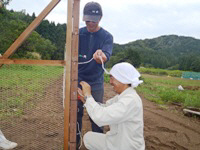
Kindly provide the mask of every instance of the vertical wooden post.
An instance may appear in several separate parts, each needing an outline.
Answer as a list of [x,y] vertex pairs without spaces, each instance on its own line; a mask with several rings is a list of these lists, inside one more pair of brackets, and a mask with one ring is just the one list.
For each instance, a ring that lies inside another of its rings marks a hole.
[[72,53],[71,71],[71,94],[70,117],[70,150],[76,150],[76,134],[77,116],[77,95],[78,77],[78,51],[79,33],[79,16],[80,0],[74,0],[73,7],[73,25],[72,42],[72,50],[71,55]]
[[69,120],[70,102],[70,95],[71,89],[70,91],[71,77],[71,52],[72,30],[72,12],[73,6],[72,8],[73,2],[73,0],[68,0],[68,4],[67,21],[66,45],[66,65],[65,63],[66,69],[65,87],[65,94],[64,107],[65,105],[64,112],[64,150],[68,150],[69,146]]
[[77,108],[77,95],[78,75],[78,53],[79,25],[79,14],[80,0],[68,0],[68,16],[67,21],[66,48],[66,72],[65,97],[64,124],[64,150],[68,150],[68,148],[71,150],[76,150],[76,136]]

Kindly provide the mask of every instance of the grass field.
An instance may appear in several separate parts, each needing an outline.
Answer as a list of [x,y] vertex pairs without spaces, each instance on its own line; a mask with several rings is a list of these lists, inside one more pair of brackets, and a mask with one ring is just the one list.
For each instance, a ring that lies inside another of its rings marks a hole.
[[149,68],[140,68],[137,70],[141,73],[145,74],[158,75],[162,75],[176,77],[181,77],[183,72],[184,71],[176,70],[167,70],[163,69]]
[[[52,81],[57,79],[62,76],[63,72],[63,67],[41,66],[14,65],[9,65],[8,68],[5,64],[0,70],[0,117],[5,116],[14,115],[18,115],[23,114],[23,106],[28,102],[35,98],[42,96],[45,91],[45,89]],[[157,69],[148,69],[148,72],[139,70],[139,71],[143,73],[141,79],[145,82],[137,88],[138,92],[143,94],[145,98],[160,104],[169,103],[173,102],[181,104],[186,107],[190,106],[200,108],[200,80],[194,80],[178,78],[182,72],[178,71],[168,71]],[[109,82],[109,75],[104,75],[105,82]],[[179,85],[182,85],[185,90],[181,91],[177,89]],[[34,104],[30,105],[30,106],[34,107]],[[149,73],[151,74],[145,74]]]
[[[137,91],[142,94],[143,94],[145,98],[151,101],[153,101],[159,104],[173,103],[177,103],[182,105],[185,107],[193,107],[200,108],[200,80],[193,80],[180,78],[182,73],[182,71],[176,70],[173,71],[161,69],[143,68],[141,68],[137,70],[142,73],[142,75],[141,79],[145,82],[138,87],[137,86]],[[105,82],[109,82],[109,75],[104,75]],[[177,89],[180,84],[184,89],[183,91]]]
[[[0,117],[14,115],[19,115],[23,113],[23,106],[28,102],[34,99],[36,99],[42,96],[45,91],[45,89],[51,82],[52,81],[57,79],[62,76],[63,72],[63,67],[42,66],[38,66],[16,65],[10,65],[8,66],[4,65],[0,70]],[[28,107],[34,107],[34,105],[29,104],[30,106]]]

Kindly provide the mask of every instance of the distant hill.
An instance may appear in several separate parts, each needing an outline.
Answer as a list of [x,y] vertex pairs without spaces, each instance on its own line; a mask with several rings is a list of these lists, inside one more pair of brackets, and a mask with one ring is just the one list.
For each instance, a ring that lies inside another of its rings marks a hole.
[[[185,70],[200,71],[200,40],[195,38],[182,36],[172,35],[166,35],[151,39],[139,40],[125,44],[121,45],[117,44],[114,45],[113,51],[113,55],[108,65],[109,66],[111,66],[116,63],[122,61],[127,61],[133,64],[137,67],[141,65],[145,67],[163,68],[166,69],[176,69]],[[132,56],[131,54],[137,55],[135,56],[137,57]],[[135,62],[135,60],[140,61],[140,64],[139,62]]]

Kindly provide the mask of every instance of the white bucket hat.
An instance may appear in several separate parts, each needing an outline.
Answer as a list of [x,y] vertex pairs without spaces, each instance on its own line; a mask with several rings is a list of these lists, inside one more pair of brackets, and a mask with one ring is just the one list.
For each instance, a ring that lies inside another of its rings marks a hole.
[[116,79],[120,82],[124,84],[131,84],[132,87],[136,87],[140,84],[144,82],[141,80],[139,80],[140,75],[141,76],[139,72],[136,70],[134,66],[129,63],[125,62],[121,62],[123,63],[119,63],[115,65],[114,65],[110,71],[110,74]]

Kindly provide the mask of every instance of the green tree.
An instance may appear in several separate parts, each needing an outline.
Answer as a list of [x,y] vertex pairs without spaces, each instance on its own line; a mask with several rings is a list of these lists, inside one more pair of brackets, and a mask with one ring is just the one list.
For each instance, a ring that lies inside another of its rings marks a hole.
[[190,69],[191,70],[196,72],[200,72],[200,57],[194,57],[194,58],[191,64]]
[[[3,54],[19,36],[26,28],[28,25],[25,21],[27,16],[26,16],[24,12],[16,12],[18,13],[12,12],[7,11],[9,10],[4,9],[2,14],[1,12],[0,15],[0,53]],[[51,59],[51,58],[57,49],[55,45],[49,40],[42,37],[35,30],[30,36],[29,38],[25,40],[22,44],[13,55],[12,58],[24,58],[29,57],[31,56],[27,54],[30,54],[34,52],[38,53],[41,57],[43,59]]]
[[132,64],[133,66],[138,67],[140,66],[141,62],[140,56],[137,51],[136,51],[133,49],[129,48],[125,50],[116,54],[116,55],[111,57],[110,61],[108,63],[108,67],[112,67],[115,64],[121,62],[128,62]]
[[132,64],[133,66],[138,68],[139,67],[141,63],[141,59],[139,54],[136,50],[135,52],[134,49],[130,49],[126,50],[126,54],[125,58],[126,56],[126,61]]

